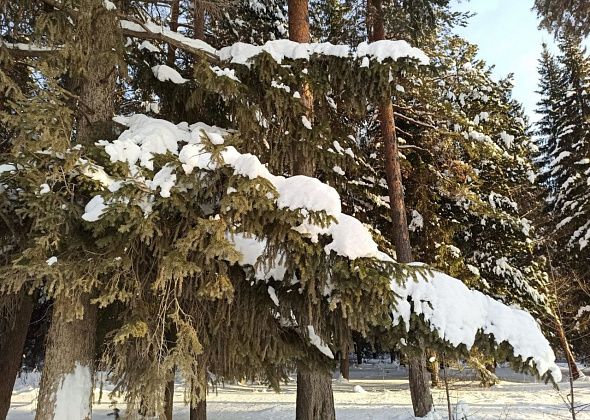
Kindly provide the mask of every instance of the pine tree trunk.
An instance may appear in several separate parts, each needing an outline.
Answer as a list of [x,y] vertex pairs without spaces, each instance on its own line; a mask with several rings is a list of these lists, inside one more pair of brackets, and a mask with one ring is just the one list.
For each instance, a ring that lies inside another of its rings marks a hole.
[[[77,301],[67,292],[54,297],[52,321],[48,333],[46,351],[37,407],[36,420],[59,420],[69,418],[60,410],[67,409],[81,413],[76,420],[91,419],[92,380],[94,361],[97,315],[97,307],[91,303],[91,293],[83,292]],[[80,144],[92,144],[100,138],[109,138],[112,134],[112,118],[114,114],[114,98],[117,91],[116,86],[117,69],[114,51],[120,50],[122,40],[119,21],[114,12],[105,11],[101,0],[81,0],[79,6],[79,15],[76,22],[78,35],[77,44],[81,54],[87,54],[82,61],[73,61],[72,66],[80,66],[72,71],[76,78],[81,104],[75,136]],[[84,311],[81,318],[70,319],[73,311],[80,308]]]
[[342,351],[341,353],[340,364],[340,371],[342,378],[348,380],[350,379],[349,368],[350,364],[349,361],[349,357],[348,346],[345,346]]
[[[335,413],[332,386],[332,377],[330,373],[319,369],[311,369],[300,363],[298,367],[297,382],[296,413],[296,420],[314,420],[319,419],[326,420],[335,419]],[[310,35],[308,11],[308,0],[288,0],[289,40],[301,43],[309,43]],[[313,157],[311,145],[305,143],[296,146],[298,150],[294,150],[293,166],[292,170],[294,175],[315,176],[315,163]],[[312,120],[313,108],[313,94],[308,84],[302,86],[302,101],[308,111],[308,115]],[[309,321],[313,324],[313,320]]]
[[[189,413],[190,420],[206,420],[207,416],[206,405],[207,407],[207,367],[206,363],[199,363],[199,366],[203,366],[199,370],[198,384],[192,384],[190,414]],[[198,401],[193,402],[194,396],[198,396]]]
[[33,308],[33,297],[27,294],[23,288],[18,295],[7,297],[2,297],[3,300],[9,299],[13,302],[8,303],[14,310],[13,317],[3,316],[0,320],[0,418],[5,419],[9,410],[12,392],[22,361],[23,349]]
[[424,417],[431,412],[433,405],[433,401],[430,388],[428,385],[428,375],[426,369],[425,370],[426,361],[422,353],[422,355],[418,357],[414,356],[408,358],[409,368],[409,377],[411,397],[414,413],[416,417]]
[[174,372],[172,372],[171,377],[166,384],[164,391],[164,414],[165,420],[172,420],[173,416],[174,392]]
[[[389,96],[383,99],[379,105],[379,117],[382,137],[384,142],[385,168],[390,201],[390,206],[392,211],[393,239],[398,262],[409,263],[413,261],[407,221],[400,165],[398,155],[398,147],[395,129],[395,122],[392,102]],[[424,349],[421,349],[422,353],[415,356],[410,356],[408,361],[409,367],[409,378],[412,401],[414,412],[417,417],[423,417],[431,411],[433,403],[431,394],[426,375]],[[372,19],[373,24],[372,33],[369,34],[371,42],[385,39],[385,31],[381,0],[372,0],[372,8],[369,12],[373,14]]]
[[[170,21],[169,25],[171,31],[177,31],[178,27],[179,11],[179,4],[180,0],[173,0],[171,4]],[[166,63],[169,66],[173,66],[175,61],[176,49],[175,47],[169,44],[168,47]]]
[[566,358],[570,371],[573,380],[577,380],[580,376],[580,372],[578,368],[576,363],[575,358],[572,352],[564,330],[563,325],[559,319],[555,319],[554,323],[555,325],[555,329],[558,335],[562,349]]
[[194,0],[193,4],[194,22],[193,21],[194,37],[196,39],[205,40],[205,11],[203,6],[200,0]]
[[76,303],[67,297],[59,297],[54,300],[53,317],[48,333],[45,360],[43,368],[35,420],[59,420],[64,419],[64,410],[75,406],[82,415],[79,420],[91,420],[92,379],[95,345],[96,323],[96,306],[90,303],[90,297],[87,293],[80,299],[84,312],[83,319],[67,320],[62,314],[70,314]]
[[296,420],[335,420],[335,414],[331,374],[324,372],[320,372],[316,369],[311,369],[301,364],[298,366],[297,381],[296,412]]

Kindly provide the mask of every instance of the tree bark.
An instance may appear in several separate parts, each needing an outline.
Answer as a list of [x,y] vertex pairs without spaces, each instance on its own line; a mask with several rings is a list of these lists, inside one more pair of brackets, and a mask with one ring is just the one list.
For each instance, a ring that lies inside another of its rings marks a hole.
[[341,353],[340,364],[340,371],[342,378],[348,380],[350,379],[349,368],[350,364],[349,361],[349,357],[348,346],[345,346],[342,351]]
[[[398,155],[398,149],[393,108],[389,93],[383,99],[379,105],[379,118],[384,147],[385,168],[392,214],[393,234],[393,240],[396,251],[397,261],[403,263],[409,263],[413,261],[412,252],[409,235],[400,165]],[[433,403],[432,397],[426,376],[424,348],[417,356],[410,356],[408,361],[409,367],[409,376],[410,388],[414,413],[418,417],[423,417],[431,411]],[[372,33],[369,34],[371,42],[385,39],[385,30],[381,0],[372,0],[372,20],[373,24]]]
[[14,307],[14,316],[0,318],[0,418],[6,418],[9,410],[13,387],[21,365],[24,345],[33,308],[33,297],[23,289],[16,295],[9,298],[14,301],[9,304]]
[[[319,369],[311,369],[300,362],[298,367],[297,382],[296,413],[296,420],[314,420],[319,419],[328,420],[335,419],[335,413],[332,386],[332,377],[330,373]],[[310,34],[308,10],[308,0],[288,0],[289,39],[296,42],[303,43],[310,43]],[[315,164],[311,150],[312,146],[304,142],[294,150],[293,166],[292,170],[294,175],[315,176]],[[307,110],[308,116],[312,120],[313,108],[313,94],[308,84],[303,84],[302,89],[302,101]],[[309,321],[313,325],[314,319]]]
[[200,0],[194,0],[193,4],[194,20],[193,24],[194,34],[194,39],[205,40],[205,11],[203,6]]
[[174,387],[175,383],[174,376],[174,371],[169,375],[171,376],[166,385],[164,391],[164,414],[165,420],[172,420],[173,416],[174,392]]
[[335,413],[332,386],[332,379],[330,373],[322,372],[318,373],[317,369],[311,369],[301,364],[298,366],[297,383],[296,410],[296,420],[335,420]]
[[[206,420],[207,416],[206,405],[207,407],[207,368],[206,363],[201,363],[202,367],[199,371],[198,379],[198,383],[191,384],[191,398],[190,415],[189,413],[190,420]],[[195,395],[198,400],[194,401]]]
[[[177,31],[178,27],[179,11],[179,4],[180,0],[173,0],[171,5],[170,20],[169,26],[171,31]],[[168,66],[173,66],[175,61],[176,51],[176,47],[170,44],[168,44],[167,58],[166,62]]]
[[[76,290],[69,293],[64,292],[54,297],[52,321],[48,333],[46,351],[35,420],[60,420],[67,417],[61,410],[75,407],[81,414],[76,420],[91,419],[92,380],[94,361],[97,315],[97,307],[91,303],[91,292],[84,291],[77,301],[74,297]],[[84,114],[79,116],[75,133],[78,143],[92,143],[99,138],[112,135],[112,118],[115,113],[115,102],[117,69],[114,51],[120,50],[122,39],[119,22],[114,12],[105,12],[101,0],[82,0],[79,6],[80,16],[76,23],[78,35],[77,45],[82,55],[81,59],[73,59],[71,66],[78,66],[79,73],[74,67],[72,73],[77,79],[80,101],[86,108]],[[83,311],[82,317],[73,319],[65,316],[80,307]],[[69,392],[74,387],[76,392]],[[62,406],[64,401],[68,408]]]
[[416,417],[425,417],[432,409],[433,405],[433,401],[430,389],[428,385],[428,376],[425,367],[426,361],[423,354],[417,357],[415,356],[408,358],[409,368],[409,377],[411,396],[414,413]]
[[[86,294],[79,299],[84,310],[83,319],[67,320],[63,315],[70,313],[77,303],[66,297],[59,297],[54,300],[53,317],[48,334],[44,367],[43,368],[35,420],[62,420],[65,406],[74,407],[80,407],[80,412],[83,416],[78,420],[91,420],[92,377],[95,345],[96,321],[96,307],[90,303],[90,296]],[[71,392],[70,387],[76,387],[78,392]]]
[[288,0],[288,11],[289,33],[289,39],[296,42],[302,43],[306,43],[310,42],[310,34],[308,10],[308,0]]

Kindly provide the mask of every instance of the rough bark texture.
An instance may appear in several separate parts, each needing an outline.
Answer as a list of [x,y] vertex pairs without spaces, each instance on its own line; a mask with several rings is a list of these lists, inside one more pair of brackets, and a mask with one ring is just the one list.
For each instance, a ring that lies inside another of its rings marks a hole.
[[350,367],[349,356],[348,347],[347,347],[342,350],[340,361],[340,371],[342,378],[348,380],[350,379],[349,368]]
[[335,415],[331,374],[324,372],[319,372],[315,369],[309,369],[301,364],[298,368],[297,381],[296,412],[296,420],[335,420]]
[[308,10],[308,0],[288,0],[289,37],[290,40],[301,43],[306,43],[310,42],[310,34]]
[[[296,420],[314,420],[318,419],[327,420],[335,419],[335,413],[332,386],[332,378],[330,372],[326,372],[319,369],[311,369],[300,362],[298,368],[297,381]],[[289,39],[296,42],[303,43],[310,43],[310,34],[308,10],[308,0],[288,0]],[[311,152],[312,145],[305,143],[295,146],[292,172],[295,175],[315,176],[315,163]],[[312,121],[313,109],[313,93],[308,85],[303,85],[302,90],[302,100],[308,111],[308,118]],[[313,325],[313,319],[309,322]]]
[[392,103],[390,99],[386,97],[379,106],[379,117],[382,137],[384,144],[384,154],[386,175],[389,193],[391,212],[392,210],[393,236],[393,240],[395,247],[398,262],[408,263],[413,261],[406,215],[400,164],[398,157],[398,149],[397,140],[395,132],[395,123]]
[[[171,31],[177,31],[178,27],[179,11],[179,0],[174,0],[171,4],[170,21],[169,25]],[[168,66],[173,66],[175,61],[176,47],[170,44],[168,44],[167,58],[166,62]]]
[[[64,297],[54,300],[53,317],[48,334],[45,358],[45,363],[43,367],[35,420],[54,420],[54,415],[56,391],[61,387],[64,376],[73,372],[77,364],[88,367],[92,370],[95,346],[96,322],[96,306],[90,304],[90,296],[86,295],[81,298],[81,303],[84,310],[84,319],[66,320],[61,314],[70,314],[75,304],[71,299]],[[91,397],[87,404],[91,407]],[[79,420],[91,420],[89,417]]]
[[174,373],[172,373],[170,378],[167,383],[164,392],[164,414],[165,420],[172,420],[173,416],[174,389]]
[[580,376],[580,372],[577,366],[575,359],[568,341],[563,328],[563,324],[557,318],[555,321],[555,329],[559,338],[561,346],[567,361],[570,370],[570,374],[573,380],[577,380]]
[[[398,157],[398,149],[393,108],[390,97],[385,97],[379,105],[379,117],[382,137],[384,144],[384,153],[386,177],[389,191],[390,205],[392,212],[393,236],[393,242],[396,250],[397,260],[402,263],[409,263],[413,261],[405,208],[404,195],[400,165]],[[414,412],[417,417],[423,417],[431,411],[433,403],[425,368],[426,362],[423,349],[422,353],[415,356],[410,356],[408,361],[410,388]],[[369,35],[372,42],[386,39],[381,0],[372,0],[372,6],[371,10],[373,26],[372,31]]]
[[433,405],[433,401],[430,389],[428,385],[428,375],[425,368],[426,361],[423,355],[418,357],[414,356],[408,359],[409,367],[409,379],[412,402],[414,413],[416,417],[425,417],[432,409]]
[[[77,82],[81,103],[86,111],[78,118],[76,137],[79,143],[92,143],[99,137],[112,134],[112,118],[114,114],[114,98],[116,91],[116,60],[113,54],[122,42],[118,20],[114,13],[105,13],[100,0],[82,0],[79,7],[80,13],[76,22],[81,59],[75,58],[71,66],[85,69]],[[61,388],[64,376],[73,372],[77,364],[89,368],[93,372],[95,346],[97,311],[96,306],[91,304],[91,293],[83,293],[77,301],[70,294],[62,293],[54,298],[52,321],[48,333],[46,350],[35,420],[54,420],[55,392]],[[83,311],[83,318],[71,319],[73,311],[80,307]],[[89,407],[91,407],[91,392],[89,392]]]
[[194,34],[195,39],[205,40],[205,11],[203,5],[200,0],[194,0],[193,4],[194,20],[193,24]]
[[24,344],[33,307],[33,297],[27,294],[23,289],[19,294],[10,297],[14,316],[10,317],[4,315],[0,320],[0,419],[6,418],[10,405],[11,397],[14,383],[21,365]]

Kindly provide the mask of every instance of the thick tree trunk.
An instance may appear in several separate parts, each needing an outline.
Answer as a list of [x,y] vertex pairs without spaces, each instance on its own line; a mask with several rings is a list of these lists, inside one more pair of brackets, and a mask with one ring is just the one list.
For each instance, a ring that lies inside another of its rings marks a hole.
[[288,9],[289,31],[289,39],[296,42],[302,43],[306,43],[310,42],[310,34],[308,10],[308,0],[288,0]]
[[73,419],[70,413],[74,410],[77,416],[76,420],[91,420],[92,379],[95,345],[96,323],[96,307],[90,303],[90,296],[86,294],[80,299],[84,312],[83,319],[67,320],[63,314],[70,314],[75,305],[71,298],[59,297],[54,300],[53,317],[48,334],[45,359],[37,404],[35,420],[52,420]]
[[[91,407],[97,315],[97,307],[91,303],[91,292],[84,292],[77,300],[72,297],[73,290],[71,294],[63,293],[54,297],[52,321],[48,333],[46,351],[37,407],[36,420],[57,420],[68,419],[83,420],[91,418]],[[77,128],[75,133],[78,143],[93,144],[96,139],[112,135],[112,118],[114,114],[114,99],[116,92],[117,67],[114,52],[120,50],[122,41],[119,22],[114,12],[106,12],[100,0],[81,0],[78,8],[80,15],[76,23],[78,35],[77,44],[83,57],[81,61],[73,61],[72,73],[76,78],[81,103],[85,112],[78,116]],[[79,308],[83,310],[82,318],[71,319],[72,312]]]
[[172,372],[164,390],[164,414],[165,420],[172,420],[173,416],[174,392],[174,387],[175,383],[174,378],[174,372]]
[[[397,261],[404,263],[409,263],[413,261],[412,253],[407,222],[401,171],[398,155],[398,148],[393,107],[389,94],[379,105],[379,118],[384,147],[385,168],[392,214],[393,234],[393,241],[396,249]],[[409,367],[409,376],[410,388],[414,412],[417,417],[423,417],[431,411],[433,403],[430,389],[426,375],[424,349],[421,349],[422,353],[415,356],[410,356],[408,361]],[[369,34],[371,42],[385,39],[385,31],[381,0],[372,0],[372,7],[370,11],[373,15],[371,19],[373,23],[372,33]]]
[[428,375],[424,366],[426,365],[426,361],[423,355],[417,357],[415,356],[408,358],[409,368],[409,377],[411,396],[414,413],[416,417],[425,417],[432,409],[433,405],[433,401],[430,388],[428,385]]
[[567,361],[572,379],[575,380],[579,379],[580,375],[580,372],[578,368],[572,351],[564,331],[563,325],[560,320],[556,318],[554,321],[556,331],[560,341],[561,346]]
[[0,322],[0,418],[5,419],[9,410],[12,392],[17,375],[21,366],[22,361],[23,349],[32,312],[33,306],[33,297],[27,294],[24,289],[17,295],[1,298],[11,300],[10,304],[13,311],[14,317],[3,316]]
[[332,385],[332,379],[330,374],[326,372],[319,372],[315,369],[311,369],[300,364],[298,368],[297,381],[296,412],[296,420],[335,420],[335,414]]
[[[335,418],[335,413],[332,388],[332,377],[330,373],[319,369],[312,369],[300,362],[298,368],[297,381],[296,420],[330,420]],[[288,0],[289,39],[296,42],[303,43],[310,43],[310,34],[308,10],[308,0]],[[294,164],[292,170],[294,175],[315,176],[315,163],[311,151],[313,146],[305,143],[297,146],[297,150],[294,150]],[[313,120],[313,93],[306,83],[302,88],[302,101],[307,110],[309,120]],[[313,325],[314,319],[309,321]]]
[[205,40],[205,11],[203,5],[200,0],[194,0],[193,5],[194,20],[193,24],[194,36],[195,39]]
[[[202,366],[199,371],[198,383],[193,383],[191,393],[190,420],[206,420],[207,416],[206,405],[207,407],[207,368],[206,363],[201,363],[198,365]],[[193,400],[196,395],[198,401],[194,402]]]

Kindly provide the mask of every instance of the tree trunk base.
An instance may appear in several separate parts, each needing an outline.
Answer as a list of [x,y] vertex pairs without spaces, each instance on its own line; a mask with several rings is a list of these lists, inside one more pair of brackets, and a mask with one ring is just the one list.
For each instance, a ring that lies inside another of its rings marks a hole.
[[7,302],[14,310],[14,317],[4,317],[0,322],[0,418],[5,419],[9,410],[13,387],[21,365],[24,345],[33,308],[33,297],[27,294],[23,289],[18,295],[10,296],[11,302]]
[[412,356],[408,357],[410,389],[412,402],[415,417],[423,417],[432,411],[433,401],[428,381],[426,368],[426,361],[423,354],[420,356]]
[[95,346],[96,324],[96,306],[91,304],[89,295],[83,295],[80,300],[85,312],[82,319],[67,320],[63,315],[71,313],[76,304],[72,299],[65,297],[57,297],[54,302],[53,317],[48,333],[46,354],[41,380],[35,420],[56,420],[65,414],[61,410],[69,410],[73,407],[79,408],[80,420],[91,420],[91,403],[93,383],[92,378]]
[[321,370],[312,370],[306,367],[300,366],[298,370],[297,379],[296,420],[335,420],[335,414],[332,384],[332,378],[329,372],[325,372]]

